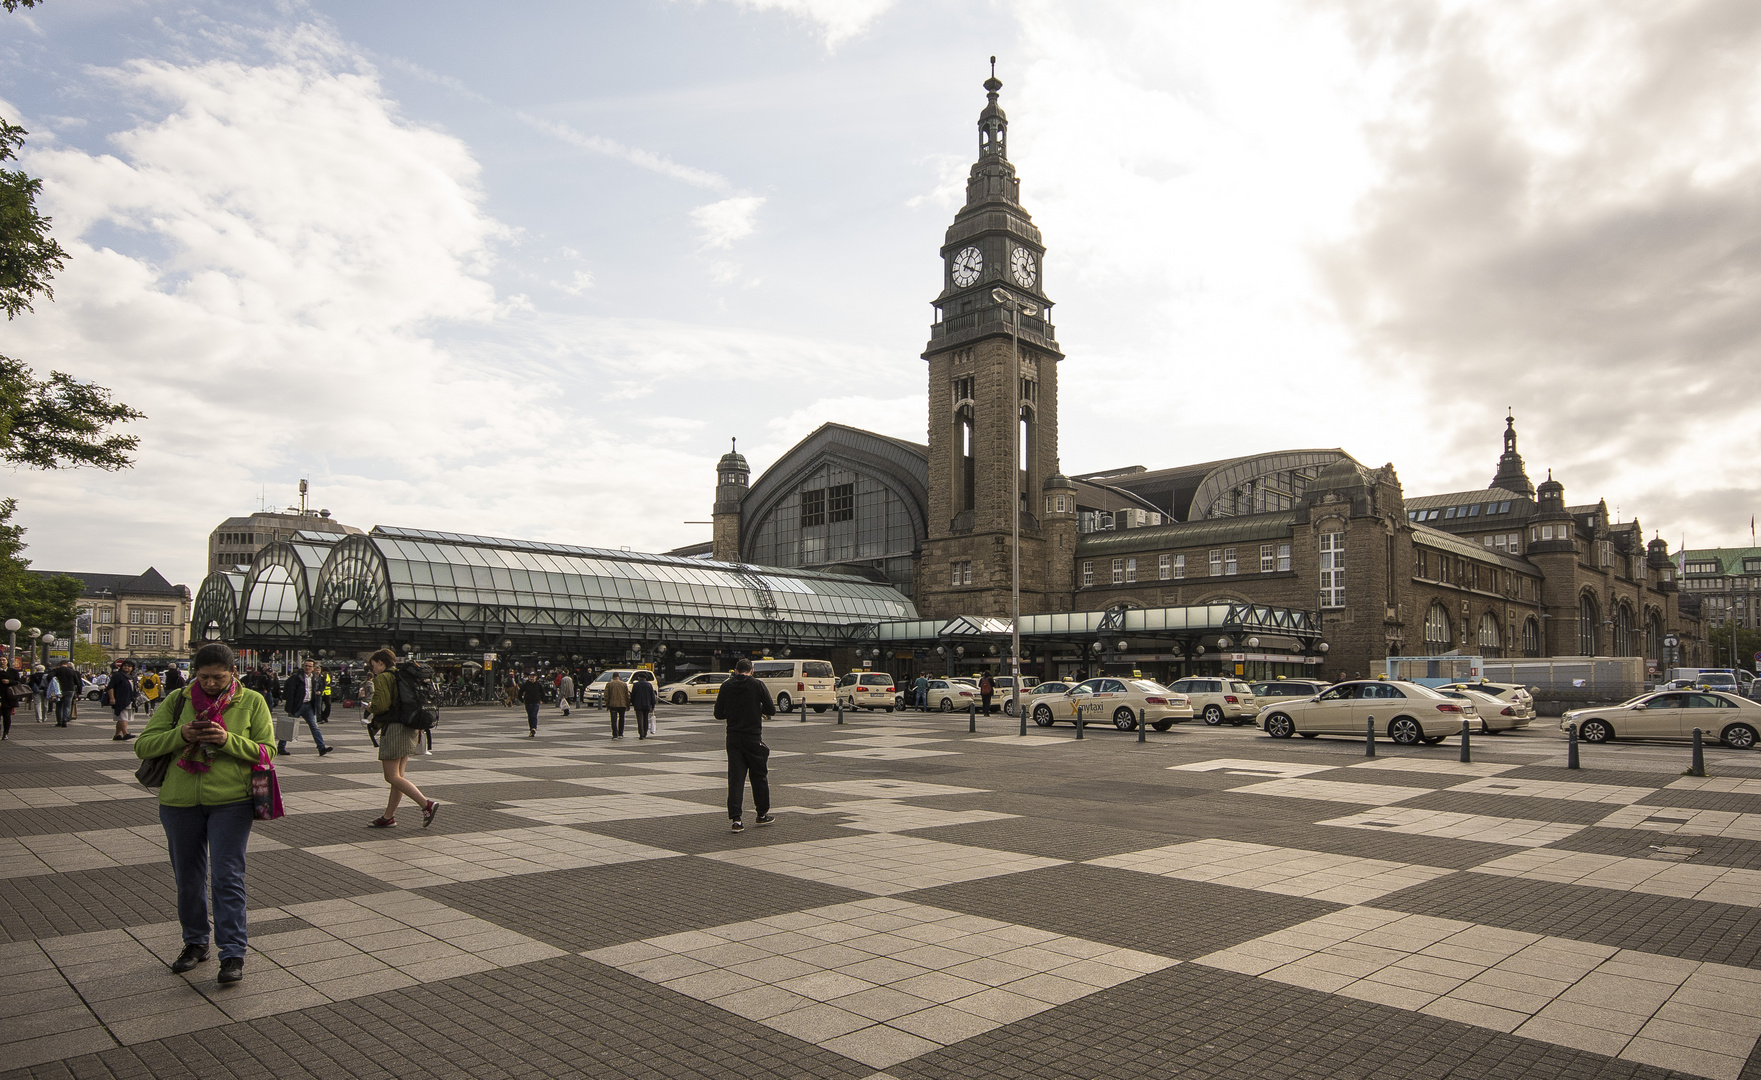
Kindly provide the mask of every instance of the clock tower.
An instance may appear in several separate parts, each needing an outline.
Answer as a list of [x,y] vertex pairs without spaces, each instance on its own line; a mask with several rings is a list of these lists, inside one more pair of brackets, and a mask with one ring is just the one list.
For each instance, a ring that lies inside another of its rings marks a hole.
[[[997,102],[1001,85],[994,70],[984,84],[988,101],[979,116],[979,154],[969,173],[965,205],[958,211],[941,248],[945,285],[936,299],[929,343],[923,356],[928,365],[929,521],[914,594],[918,610],[932,618],[966,614],[1008,618],[1011,606],[1013,515],[1019,515],[1021,612],[1028,614],[1067,607],[1076,532],[1074,506],[1057,468],[1057,364],[1062,358],[1049,317],[1051,302],[1045,293],[1042,237],[1020,202],[1020,184],[1007,153],[1007,118]],[[1018,469],[1020,500],[1015,506],[1012,471]]]

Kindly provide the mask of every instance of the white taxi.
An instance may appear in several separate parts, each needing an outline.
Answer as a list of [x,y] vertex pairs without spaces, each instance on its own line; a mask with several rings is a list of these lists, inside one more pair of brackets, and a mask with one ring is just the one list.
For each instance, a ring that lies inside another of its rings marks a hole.
[[1565,713],[1561,723],[1562,730],[1575,723],[1581,740],[1597,744],[1616,738],[1674,739],[1689,738],[1695,729],[1733,749],[1751,749],[1757,746],[1757,732],[1761,730],[1761,704],[1733,693],[1700,691],[1672,691],[1642,695],[1618,705],[1576,710]]
[[881,709],[892,714],[897,702],[897,692],[893,676],[889,674],[864,671],[849,673],[840,680],[836,688],[837,702],[840,707],[850,709],[862,708],[870,710]]
[[1363,737],[1369,724],[1400,745],[1435,744],[1460,731],[1464,721],[1478,722],[1477,710],[1472,700],[1452,699],[1428,687],[1407,681],[1344,681],[1309,699],[1287,699],[1265,707],[1259,715],[1259,726],[1272,738],[1288,738],[1295,734],[1309,739],[1324,734]]
[[1132,731],[1137,728],[1139,714],[1158,731],[1165,731],[1175,723],[1191,720],[1195,714],[1188,698],[1150,680],[1119,677],[1099,677],[1077,683],[1061,695],[1048,694],[1034,700],[1032,716],[1039,727],[1050,727],[1061,721],[1075,724],[1079,718],[1086,724],[1110,720],[1118,730]]
[[1187,696],[1195,713],[1201,716],[1207,725],[1217,726],[1227,721],[1237,726],[1254,721],[1258,708],[1252,688],[1242,680],[1223,676],[1197,676],[1179,679],[1169,687],[1173,692]]
[[675,683],[668,684],[660,688],[660,701],[681,705],[693,702],[713,705],[722,683],[730,677],[729,673],[715,672],[705,672]]

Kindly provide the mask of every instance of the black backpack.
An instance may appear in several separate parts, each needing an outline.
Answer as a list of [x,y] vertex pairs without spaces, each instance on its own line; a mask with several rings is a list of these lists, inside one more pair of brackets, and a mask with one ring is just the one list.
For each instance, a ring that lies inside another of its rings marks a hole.
[[434,680],[431,670],[412,661],[403,661],[395,669],[396,702],[393,707],[391,720],[417,730],[431,730],[439,721]]

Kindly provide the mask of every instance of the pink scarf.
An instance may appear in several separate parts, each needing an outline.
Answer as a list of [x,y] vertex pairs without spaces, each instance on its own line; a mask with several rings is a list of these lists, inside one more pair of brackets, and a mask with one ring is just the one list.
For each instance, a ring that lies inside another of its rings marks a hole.
[[[197,718],[224,727],[224,713],[235,697],[240,684],[235,677],[218,698],[211,698],[199,682],[193,680],[186,691]],[[176,762],[177,766],[191,773],[204,773],[209,771],[219,749],[214,744],[203,743],[189,745]]]

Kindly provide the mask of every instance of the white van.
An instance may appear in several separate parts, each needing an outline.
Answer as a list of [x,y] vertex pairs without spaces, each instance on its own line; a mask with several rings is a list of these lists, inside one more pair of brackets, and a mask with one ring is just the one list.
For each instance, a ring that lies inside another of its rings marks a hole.
[[804,702],[813,707],[816,712],[824,712],[836,704],[835,674],[831,663],[819,660],[766,659],[753,661],[752,677],[766,684],[778,712],[786,712],[798,707]]

